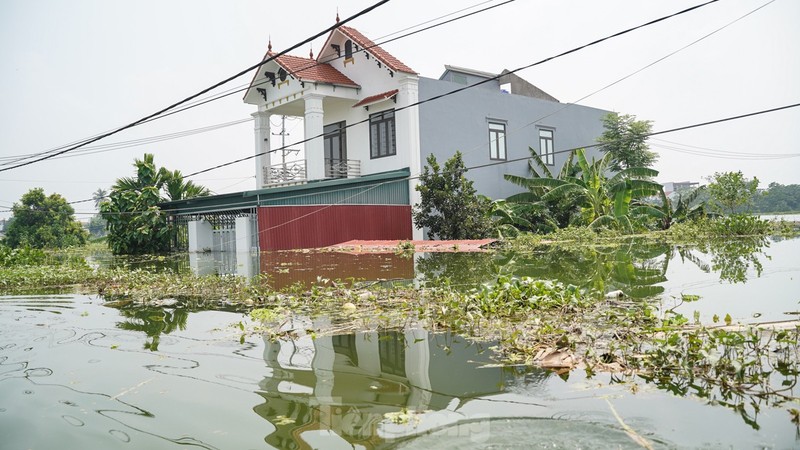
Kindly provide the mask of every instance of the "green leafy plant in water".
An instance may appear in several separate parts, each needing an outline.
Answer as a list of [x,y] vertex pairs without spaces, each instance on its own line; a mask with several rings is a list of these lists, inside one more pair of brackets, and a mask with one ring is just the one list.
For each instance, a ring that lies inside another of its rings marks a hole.
[[413,242],[409,241],[400,241],[397,246],[395,250],[395,254],[403,256],[413,256],[415,250],[415,246]]

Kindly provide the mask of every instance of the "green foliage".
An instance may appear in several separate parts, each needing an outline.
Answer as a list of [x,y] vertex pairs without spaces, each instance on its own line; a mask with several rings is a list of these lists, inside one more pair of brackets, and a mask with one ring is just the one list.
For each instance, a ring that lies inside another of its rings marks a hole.
[[527,228],[522,222],[512,225],[521,231],[531,231],[537,233],[546,233],[551,232],[557,228],[562,228],[570,225],[578,212],[578,208],[570,196],[543,199],[548,190],[547,187],[536,184],[533,180],[544,178],[555,178],[561,180],[576,176],[579,172],[579,166],[573,162],[574,153],[570,153],[560,172],[555,177],[535,149],[529,147],[531,158],[528,162],[528,168],[531,178],[508,174],[503,175],[505,179],[519,186],[526,188],[528,192],[513,195],[507,199],[508,203],[512,204],[516,214],[530,224]]
[[677,197],[674,201],[667,197],[663,189],[660,191],[661,203],[659,209],[663,215],[659,221],[660,229],[669,229],[673,224],[696,220],[706,216],[707,201],[699,200],[706,192],[705,187],[699,187],[686,192],[676,193]]
[[105,236],[106,232],[107,225],[107,221],[103,218],[101,214],[96,214],[90,218],[87,229],[91,236],[94,238]]
[[12,248],[0,243],[0,267],[20,266],[39,265],[44,264],[47,260],[47,255],[43,250],[29,247]]
[[12,208],[13,218],[6,230],[6,244],[12,247],[60,248],[85,244],[88,234],[74,218],[74,210],[61,195],[54,193],[47,197],[42,188],[33,188],[22,196],[19,203],[15,203]]
[[145,154],[142,160],[135,159],[136,177],[119,178],[112,188],[108,201],[100,203],[102,217],[107,221],[108,237],[109,246],[115,254],[135,254],[168,252],[175,237],[175,230],[157,205],[161,202],[210,195],[208,189],[190,182],[186,182],[179,171],[169,171],[164,168],[157,169],[152,154]]
[[614,171],[618,171],[629,168],[638,167],[651,167],[657,160],[657,154],[649,150],[647,143],[648,136],[652,131],[652,122],[645,120],[637,121],[634,115],[622,115],[615,113],[610,113],[603,117],[604,132],[598,140],[601,151],[611,155],[612,159],[609,168]]
[[726,216],[717,218],[709,222],[712,228],[712,232],[716,235],[721,237],[730,236],[752,236],[754,235],[763,236],[770,232],[772,227],[769,221],[760,219],[756,216],[737,214],[738,215]]
[[708,190],[712,200],[712,205],[720,212],[727,214],[735,214],[751,204],[754,197],[756,195],[759,182],[755,177],[751,180],[746,179],[741,171],[733,172],[715,173],[709,180]]
[[[658,174],[655,170],[638,167],[630,167],[622,170],[609,178],[608,174],[612,160],[611,154],[607,154],[598,161],[587,162],[583,148],[575,152],[577,170],[575,175],[566,175],[563,170],[559,178],[550,178],[536,177],[527,179],[505,177],[529,188],[531,199],[538,198],[542,201],[566,200],[578,212],[573,221],[595,228],[614,228],[632,232],[635,225],[634,218],[645,216],[661,217],[663,213],[648,205],[637,200],[659,194],[663,188],[649,179]],[[522,196],[515,196],[513,200],[521,200]]]
[[493,234],[500,239],[517,237],[521,230],[532,231],[546,227],[547,230],[555,229],[555,224],[543,213],[540,220],[535,222],[535,226],[529,219],[538,212],[542,212],[542,206],[538,204],[526,203],[512,203],[502,199],[498,199],[491,202],[486,214],[491,221],[494,230]]
[[440,168],[435,156],[431,154],[420,178],[420,184],[415,188],[421,194],[421,202],[414,206],[413,219],[416,226],[427,228],[430,237],[436,239],[480,239],[490,235],[490,223],[485,213],[489,207],[487,198],[477,196],[473,183],[464,176],[466,169],[460,152],[456,152],[454,156],[445,162],[444,168]]
[[767,190],[755,196],[754,201],[753,210],[757,212],[764,213],[800,212],[800,185],[796,184],[788,185],[783,185],[776,183],[770,183]]

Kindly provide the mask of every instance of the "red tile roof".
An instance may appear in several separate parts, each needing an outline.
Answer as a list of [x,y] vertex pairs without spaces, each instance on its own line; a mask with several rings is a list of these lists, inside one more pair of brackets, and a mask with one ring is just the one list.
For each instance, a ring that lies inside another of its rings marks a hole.
[[390,54],[354,28],[341,26],[337,29],[361,47],[373,55],[385,65],[395,71],[413,74],[418,74],[415,71]]
[[386,92],[370,96],[363,99],[354,105],[353,104],[354,109],[356,107],[367,105],[386,99],[390,98],[398,94],[399,90],[395,89]]
[[[360,87],[359,85],[329,64],[317,62],[316,60],[312,59],[288,55],[283,55],[275,58],[275,61],[288,72],[295,77],[307,81],[314,81],[354,87]],[[273,56],[274,54],[270,52],[268,56]]]

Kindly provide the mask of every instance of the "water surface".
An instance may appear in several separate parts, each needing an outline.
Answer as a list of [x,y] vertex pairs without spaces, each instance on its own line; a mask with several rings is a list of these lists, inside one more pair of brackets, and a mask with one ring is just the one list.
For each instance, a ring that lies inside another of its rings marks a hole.
[[194,311],[180,307],[119,310],[102,306],[100,298],[88,296],[0,296],[0,431],[4,449],[168,448],[466,448],[640,448],[625,431],[633,430],[656,448],[792,448],[800,444],[796,430],[784,409],[764,407],[755,416],[757,428],[745,423],[738,412],[696,398],[671,395],[639,380],[618,385],[610,374],[587,379],[582,372],[572,372],[566,380],[553,373],[530,367],[499,367],[493,363],[492,343],[476,343],[458,336],[415,329],[311,337],[301,330],[325,324],[325,318],[296,318],[294,339],[267,340],[260,336],[241,336],[237,325],[245,316],[225,311]]

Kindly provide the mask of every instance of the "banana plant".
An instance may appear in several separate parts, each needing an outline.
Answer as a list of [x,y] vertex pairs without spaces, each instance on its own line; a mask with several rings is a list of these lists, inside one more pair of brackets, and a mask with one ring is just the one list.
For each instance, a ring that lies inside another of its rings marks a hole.
[[650,180],[659,173],[653,169],[637,167],[627,168],[608,177],[612,160],[611,154],[606,154],[599,160],[587,161],[584,149],[579,149],[574,154],[577,173],[570,173],[571,169],[563,168],[558,178],[548,177],[534,177],[523,180],[509,176],[505,177],[511,181],[515,181],[529,189],[528,193],[520,194],[518,199],[528,194],[533,197],[539,196],[539,201],[553,201],[559,199],[566,199],[579,208],[579,215],[582,222],[594,228],[613,227],[629,231],[633,230],[632,217],[645,216],[660,217],[663,213],[656,208],[638,201],[644,198],[656,195],[663,190],[662,186]]

